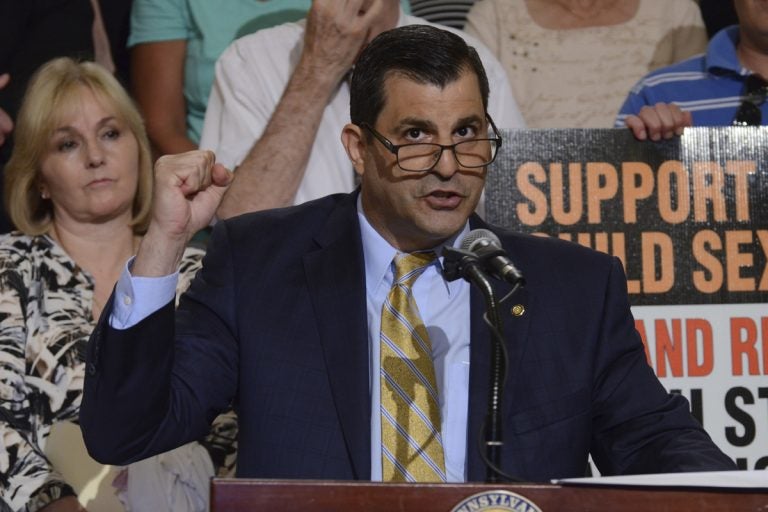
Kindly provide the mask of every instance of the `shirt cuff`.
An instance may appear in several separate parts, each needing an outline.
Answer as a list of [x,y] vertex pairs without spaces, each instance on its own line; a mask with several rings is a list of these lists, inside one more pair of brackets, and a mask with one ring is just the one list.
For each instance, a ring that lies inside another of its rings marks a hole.
[[120,330],[131,328],[149,316],[163,307],[175,298],[176,289],[179,275],[178,271],[170,275],[159,277],[133,277],[130,272],[135,257],[131,257],[127,262],[115,287],[113,306],[109,321],[111,327]]

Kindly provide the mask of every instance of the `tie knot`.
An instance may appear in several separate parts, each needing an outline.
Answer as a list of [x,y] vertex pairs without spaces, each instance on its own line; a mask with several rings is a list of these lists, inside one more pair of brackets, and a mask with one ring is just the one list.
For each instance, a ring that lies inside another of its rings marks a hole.
[[394,274],[395,282],[400,283],[413,282],[436,258],[436,254],[432,251],[428,252],[423,252],[399,254],[395,257],[394,262],[395,269]]

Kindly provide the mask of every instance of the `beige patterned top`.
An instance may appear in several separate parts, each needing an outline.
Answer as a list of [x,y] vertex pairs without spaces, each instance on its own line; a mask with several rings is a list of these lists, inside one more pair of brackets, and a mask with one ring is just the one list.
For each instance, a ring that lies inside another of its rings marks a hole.
[[[84,271],[48,236],[28,236],[15,232],[0,236],[0,510],[34,512],[60,497],[73,494],[73,490],[45,456],[46,442],[53,424],[62,421],[76,421],[83,392],[86,344],[96,322],[92,317],[93,278]],[[219,416],[207,438],[201,441],[208,450],[220,475],[229,474],[235,459],[237,425],[234,412]],[[204,251],[191,247],[186,249],[180,265],[177,293],[185,291],[200,267]]]
[[529,128],[581,128],[612,127],[616,115],[632,86],[649,71],[705,51],[707,37],[699,8],[693,0],[640,0],[637,12],[628,22],[615,25],[562,30],[547,29],[537,24],[530,16],[525,0],[483,0],[473,5],[465,30],[485,43],[497,56],[508,73],[514,94]]

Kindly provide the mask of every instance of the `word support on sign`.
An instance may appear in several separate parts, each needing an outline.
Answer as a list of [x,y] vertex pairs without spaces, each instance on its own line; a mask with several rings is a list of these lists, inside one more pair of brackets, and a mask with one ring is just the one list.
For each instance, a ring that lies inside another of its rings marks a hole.
[[[616,219],[616,212],[621,212],[621,221],[626,224],[638,223],[638,208],[644,203],[650,203],[656,215],[662,222],[674,225],[690,220],[697,222],[725,222],[732,218],[739,222],[750,222],[749,177],[756,174],[756,163],[752,161],[727,161],[723,166],[717,162],[693,162],[689,169],[681,161],[665,161],[654,171],[649,164],[638,162],[623,162],[619,168],[607,162],[567,163],[551,163],[545,166],[537,162],[526,162],[517,169],[516,184],[523,198],[516,206],[517,215],[523,225],[534,227],[544,224],[548,219],[561,226],[570,226],[581,223],[601,225],[604,221],[604,211],[611,211],[611,219]],[[729,208],[734,211],[733,217],[728,215]]]

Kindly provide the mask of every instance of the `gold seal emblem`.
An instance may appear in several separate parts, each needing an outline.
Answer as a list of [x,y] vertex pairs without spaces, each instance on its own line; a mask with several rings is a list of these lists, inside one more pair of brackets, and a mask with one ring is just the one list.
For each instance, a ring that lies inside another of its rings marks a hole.
[[525,306],[521,304],[516,304],[511,308],[511,312],[513,316],[518,317],[522,316],[525,312]]
[[518,494],[504,490],[492,490],[479,493],[468,497],[454,507],[450,512],[502,512],[506,511],[521,512],[542,512],[540,508],[526,498]]

